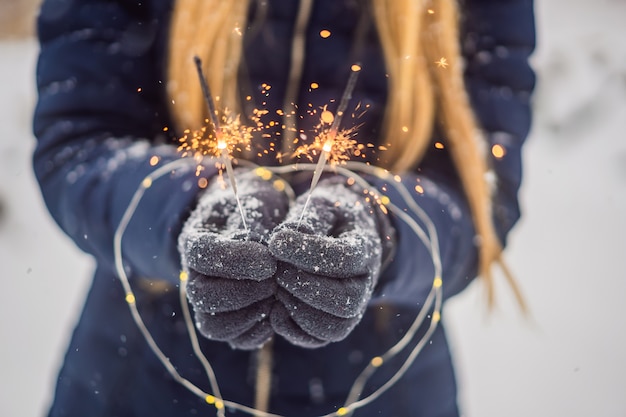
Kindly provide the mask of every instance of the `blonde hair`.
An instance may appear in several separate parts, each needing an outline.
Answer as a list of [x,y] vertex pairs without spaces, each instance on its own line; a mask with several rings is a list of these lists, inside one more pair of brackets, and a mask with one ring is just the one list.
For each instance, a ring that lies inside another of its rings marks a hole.
[[[434,5],[422,0],[371,0],[377,28],[383,51],[389,79],[388,101],[385,112],[384,143],[389,144],[383,167],[400,172],[415,168],[431,143],[434,121],[440,121],[445,145],[450,153],[467,198],[477,233],[479,246],[479,273],[486,283],[489,305],[493,304],[493,279],[491,267],[495,263],[500,265],[523,309],[524,303],[516,284],[503,261],[502,247],[493,225],[491,192],[486,177],[488,170],[485,140],[481,135],[471,107],[464,83],[459,41],[459,28],[457,4],[455,0],[440,0]],[[248,1],[194,0],[177,0],[172,18],[168,67],[168,93],[173,103],[171,108],[175,123],[180,127],[195,129],[200,127],[207,113],[192,62],[192,55],[200,55],[205,63],[208,81],[214,95],[219,96],[222,106],[237,109],[237,74],[242,52],[242,32],[246,26]]]

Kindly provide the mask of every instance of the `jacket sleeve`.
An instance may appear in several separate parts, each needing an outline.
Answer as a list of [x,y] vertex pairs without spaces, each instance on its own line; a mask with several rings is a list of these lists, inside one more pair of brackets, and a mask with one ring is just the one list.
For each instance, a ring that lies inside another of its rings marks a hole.
[[[466,62],[465,81],[475,113],[488,142],[491,168],[494,178],[494,220],[497,232],[504,245],[508,233],[519,218],[518,192],[522,178],[521,166],[522,146],[529,131],[531,118],[530,96],[535,84],[535,76],[529,64],[529,58],[535,46],[534,14],[532,0],[489,1],[485,0],[466,0],[462,5],[463,29],[462,50]],[[403,175],[402,181],[415,200],[432,220],[438,235],[441,256],[444,297],[449,297],[463,290],[477,273],[478,255],[471,215],[459,181],[453,170],[446,150],[430,149],[417,172]],[[430,254],[408,226],[397,218],[394,222],[398,236],[397,253],[381,279],[385,284],[378,289],[379,297],[398,303],[409,305],[422,302],[430,290],[434,273]],[[384,187],[391,201],[409,213],[410,211],[392,184],[378,183],[378,187]],[[412,216],[424,228],[423,222],[416,216]]]
[[[101,265],[113,269],[113,239],[115,231],[134,193],[147,175],[163,164],[178,158],[176,149],[163,131],[168,124],[164,97],[164,82],[160,72],[163,67],[155,47],[167,24],[151,16],[157,15],[138,2],[93,0],[47,0],[43,4],[38,20],[40,51],[37,69],[37,84],[39,96],[34,116],[34,131],[37,141],[33,159],[35,173],[49,211],[60,226],[82,250],[93,255]],[[148,188],[124,236],[122,249],[125,265],[134,275],[177,281],[179,260],[176,248],[176,237],[197,193],[197,180],[193,169],[189,167],[172,173]]]

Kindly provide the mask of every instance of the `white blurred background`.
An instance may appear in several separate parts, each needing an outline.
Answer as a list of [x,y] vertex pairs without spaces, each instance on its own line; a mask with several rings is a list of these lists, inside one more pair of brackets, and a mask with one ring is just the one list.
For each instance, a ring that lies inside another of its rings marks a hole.
[[[626,93],[626,3],[622,0],[554,0],[536,2],[538,48],[532,60],[539,77],[534,103],[536,120],[525,151],[525,179],[521,195],[523,218],[510,237],[508,260],[520,281],[532,313],[527,320],[520,315],[504,284],[500,285],[498,308],[488,314],[479,284],[447,303],[445,317],[456,358],[463,414],[467,417],[524,417],[529,416],[626,417]],[[90,279],[92,263],[58,229],[46,212],[33,177],[29,158],[35,141],[30,132],[31,113],[35,100],[34,73],[37,45],[32,38],[14,35],[20,28],[1,33],[18,20],[15,0],[2,0],[0,11],[0,83],[0,217],[0,275],[4,281],[0,295],[0,417],[44,416],[67,342]]]

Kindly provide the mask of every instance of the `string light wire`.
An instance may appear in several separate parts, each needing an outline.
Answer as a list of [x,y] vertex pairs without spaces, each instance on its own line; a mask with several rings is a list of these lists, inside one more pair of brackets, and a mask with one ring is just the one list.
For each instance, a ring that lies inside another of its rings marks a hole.
[[[199,388],[187,379],[181,376],[164,353],[158,346],[144,322],[138,310],[136,302],[136,298],[132,289],[123,264],[122,249],[122,241],[123,235],[138,205],[146,191],[151,187],[154,181],[170,173],[177,168],[188,167],[188,161],[184,159],[179,159],[168,163],[158,168],[146,177],[143,180],[135,192],[115,231],[113,244],[114,248],[115,266],[118,276],[125,292],[125,298],[130,310],[132,317],[149,346],[173,378],[179,383],[196,395],[205,398],[209,395]],[[219,393],[219,387],[212,371],[209,375],[211,387],[214,393]]]
[[[382,355],[373,357],[354,382],[343,406],[332,412],[318,417],[336,417],[347,416],[353,411],[373,402],[396,383],[407,371],[434,331],[440,320],[443,299],[442,294],[441,265],[437,235],[434,225],[426,214],[415,201],[402,183],[395,181],[393,176],[385,170],[359,162],[349,162],[346,167],[333,167],[337,173],[356,180],[361,186],[371,188],[370,184],[354,171],[359,171],[374,175],[389,182],[399,193],[408,207],[425,225],[428,233],[407,213],[389,201],[385,205],[391,212],[410,227],[430,252],[435,271],[432,287],[420,311],[404,336]],[[207,373],[212,393],[207,393],[179,374],[168,358],[158,346],[144,322],[138,309],[135,296],[124,267],[121,245],[124,233],[146,191],[152,186],[153,182],[179,168],[189,168],[189,158],[182,158],[168,163],[156,169],[143,180],[134,194],[114,234],[114,253],[116,270],[124,290],[127,303],[134,321],[151,349],[172,377],[191,392],[216,408],[218,417],[224,417],[226,407],[238,410],[260,417],[283,417],[281,416],[231,401],[222,398],[216,376],[210,363],[201,350],[186,297],[186,286],[187,276],[181,272],[180,281],[180,300],[184,318],[194,353]],[[366,397],[358,400],[368,379],[384,364],[407,347],[430,312],[432,307],[431,319],[428,329],[412,349],[402,365],[387,381]],[[257,173],[267,170],[276,174],[291,172],[295,170],[315,171],[315,164],[294,164],[277,167],[257,167]]]

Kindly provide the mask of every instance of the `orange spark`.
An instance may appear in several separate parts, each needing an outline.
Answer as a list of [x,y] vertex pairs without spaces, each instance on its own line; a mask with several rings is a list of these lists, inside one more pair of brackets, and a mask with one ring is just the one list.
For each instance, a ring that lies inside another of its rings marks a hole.
[[505,149],[502,145],[498,144],[494,144],[492,147],[491,151],[493,156],[498,159],[502,158],[506,154],[506,150]]
[[202,170],[201,165],[205,157],[217,159],[216,165],[220,170],[224,168],[223,163],[220,159],[224,156],[225,150],[231,160],[233,152],[241,152],[245,150],[249,150],[253,132],[260,129],[260,115],[265,113],[261,111],[255,110],[252,120],[256,123],[256,126],[246,126],[242,124],[239,115],[234,115],[226,109],[219,118],[220,122],[217,133],[213,131],[213,125],[207,118],[204,125],[200,130],[192,131],[188,129],[184,131],[184,136],[179,139],[179,144],[178,151],[184,156],[193,156],[199,167],[197,174]]
[[325,124],[331,125],[334,120],[334,114],[331,112],[325,109],[321,114],[321,121]]
[[444,57],[442,57],[437,61],[435,62],[439,68],[441,68],[445,69],[450,64],[446,61],[448,60]]
[[336,132],[332,131],[331,126],[336,116],[324,106],[321,113],[320,121],[314,128],[314,137],[313,142],[300,145],[292,155],[299,158],[304,157],[311,161],[323,151],[327,153],[327,157],[328,163],[332,166],[345,163],[356,153],[361,155],[365,145],[360,144],[354,139],[358,126],[354,126],[347,129],[341,129]]

